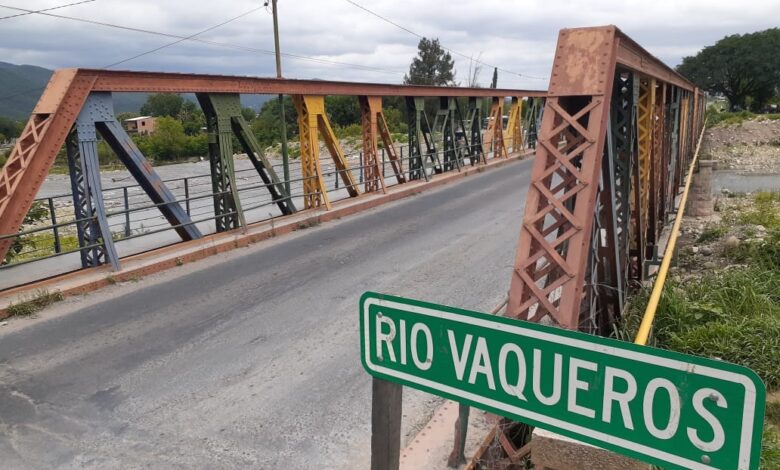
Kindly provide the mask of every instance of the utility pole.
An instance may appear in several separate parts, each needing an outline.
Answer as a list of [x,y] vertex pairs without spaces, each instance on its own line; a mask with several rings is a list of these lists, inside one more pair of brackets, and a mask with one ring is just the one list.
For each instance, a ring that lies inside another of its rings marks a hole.
[[[284,98],[283,94],[279,94],[278,97],[280,106],[281,128],[281,132],[282,136],[281,147],[283,163],[283,172],[284,184],[288,198],[291,197],[291,190],[289,164],[287,134],[285,113]],[[273,21],[276,67],[276,78],[281,80],[282,76],[280,46],[279,34],[278,27],[277,0],[271,0]],[[268,6],[268,0],[264,4]]]

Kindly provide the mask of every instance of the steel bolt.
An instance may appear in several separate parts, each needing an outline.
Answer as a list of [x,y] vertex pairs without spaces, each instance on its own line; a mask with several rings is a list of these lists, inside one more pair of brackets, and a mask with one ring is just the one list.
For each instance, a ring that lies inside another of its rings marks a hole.
[[703,455],[701,458],[702,463],[707,464],[709,464],[711,461],[710,457],[707,455]]

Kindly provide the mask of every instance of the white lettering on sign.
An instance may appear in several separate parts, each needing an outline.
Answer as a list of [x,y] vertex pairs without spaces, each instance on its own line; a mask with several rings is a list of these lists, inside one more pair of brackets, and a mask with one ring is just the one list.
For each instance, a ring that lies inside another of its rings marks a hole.
[[698,431],[690,427],[687,428],[687,434],[692,444],[701,450],[707,452],[714,452],[719,450],[725,443],[725,435],[723,427],[714,415],[704,407],[705,400],[710,399],[714,400],[716,405],[721,408],[727,408],[727,403],[725,397],[719,392],[710,388],[704,388],[695,392],[692,399],[694,409],[708,424],[711,428],[713,433],[713,438],[709,441],[705,441],[700,438]]
[[[455,332],[448,329],[447,336],[456,380],[473,385],[483,381],[490,390],[496,391],[496,375],[501,391],[523,402],[529,401],[525,393],[530,370],[531,389],[535,400],[546,406],[556,406],[566,394],[564,401],[568,412],[609,423],[620,422],[626,430],[636,430],[630,406],[638,399],[639,391],[636,378],[631,372],[607,365],[599,375],[599,364],[574,357],[566,358],[567,375],[566,386],[564,391],[564,356],[559,353],[552,354],[552,364],[545,362],[540,349],[524,350],[520,345],[510,342],[504,343],[498,350],[497,361],[491,356],[487,338],[465,334],[460,345]],[[714,406],[726,410],[728,404],[723,394],[711,388],[703,388],[696,391],[691,398],[692,408],[705,424],[701,429],[689,426],[680,430],[681,410],[680,392],[672,382],[663,378],[654,378],[648,382],[642,394],[642,420],[646,430],[657,439],[667,440],[684,431],[689,441],[703,452],[717,452],[726,444],[726,435],[723,425],[712,411]],[[432,367],[435,350],[434,337],[429,326],[420,322],[413,323],[410,328],[405,319],[396,321],[384,315],[377,315],[375,328],[377,357],[406,365],[409,354],[415,367],[425,372]],[[601,410],[586,407],[584,403],[601,404]],[[530,363],[526,362],[526,352],[533,357]],[[597,376],[604,382],[597,384],[593,382]]]
[[[646,427],[650,434],[659,439],[670,439],[676,434],[680,418],[680,400],[679,393],[673,383],[661,377],[650,380],[645,390],[643,402],[643,414]],[[664,389],[668,394],[670,403],[668,420],[665,428],[658,428],[654,420],[654,402],[656,394],[659,389]]]
[[[395,338],[396,332],[395,324],[392,319],[385,316],[378,316],[376,323],[376,335],[377,339],[376,344],[376,354],[379,359],[384,359],[383,352],[383,344],[387,347],[390,360],[396,363],[396,358],[392,342]],[[383,325],[387,325],[389,327],[387,333],[383,333]]]
[[400,328],[400,362],[403,366],[407,364],[407,351],[406,324],[406,320],[399,320]]
[[[525,387],[526,377],[526,366],[524,353],[520,347],[512,343],[507,343],[502,346],[499,355],[499,360],[498,367],[500,383],[504,391],[508,394],[513,395],[524,401],[527,401],[523,393]],[[518,365],[518,376],[515,384],[511,385],[508,380],[506,371],[507,367],[507,360],[510,353],[514,355]]]
[[596,411],[577,404],[577,394],[578,390],[589,391],[589,383],[578,379],[578,371],[581,369],[589,370],[595,372],[597,369],[597,364],[575,358],[570,358],[569,365],[568,395],[567,408],[570,412],[576,413],[591,418],[595,418]]
[[484,337],[478,337],[473,358],[468,382],[472,384],[476,384],[477,375],[481,374],[485,375],[488,386],[491,390],[496,390],[494,378],[486,341]]
[[466,362],[468,358],[470,348],[473,337],[470,334],[466,335],[461,353],[457,353],[457,347],[454,332],[448,329],[448,335],[451,354],[452,352],[453,362],[457,380],[462,381],[465,373]]
[[[412,358],[415,366],[421,370],[427,370],[432,366],[433,352],[433,341],[430,329],[424,323],[417,323],[411,328]],[[417,349],[418,345],[418,336],[421,331],[424,334],[426,342],[426,360],[422,362],[419,358],[419,353]]]
[[548,397],[542,393],[541,378],[542,365],[541,356],[541,350],[535,349],[533,355],[533,391],[536,398],[539,402],[545,405],[550,406],[557,404],[561,397],[562,369],[562,356],[557,353],[554,354],[553,375],[552,393]]
[[[625,428],[632,430],[634,429],[633,421],[628,404],[636,397],[637,391],[637,387],[636,380],[632,374],[622,370],[607,366],[605,369],[605,383],[603,399],[603,403],[602,422],[611,423],[613,402],[617,402],[620,410]],[[618,393],[615,389],[615,378],[621,379],[625,384],[626,391]]]

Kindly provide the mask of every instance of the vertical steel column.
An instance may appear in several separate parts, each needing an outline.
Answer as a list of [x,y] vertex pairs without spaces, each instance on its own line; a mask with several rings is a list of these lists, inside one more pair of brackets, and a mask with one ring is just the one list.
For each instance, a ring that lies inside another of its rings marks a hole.
[[634,145],[635,106],[633,90],[634,75],[627,71],[618,71],[615,75],[607,143],[607,158],[603,160],[602,171],[603,189],[600,195],[601,213],[605,219],[600,223],[605,230],[604,243],[599,245],[599,256],[603,261],[600,266],[599,279],[588,282],[591,286],[599,288],[598,293],[603,302],[596,306],[597,316],[594,326],[600,334],[608,334],[607,328],[621,315],[625,305],[629,279],[630,261],[629,255],[631,210],[630,197],[632,163],[635,158]]
[[507,308],[507,316],[538,321],[545,319],[569,329],[578,329],[592,236],[607,129],[616,56],[615,27],[596,29],[564,30],[560,32],[557,49],[555,61],[533,170],[511,283]]
[[338,173],[351,197],[359,196],[358,184],[354,177],[341,147],[330,125],[329,119],[325,113],[324,96],[316,95],[294,95],[293,100],[298,116],[299,131],[301,146],[302,177],[304,181],[304,199],[305,209],[324,206],[329,210],[331,207],[320,164],[319,143],[319,133],[321,133]]
[[379,134],[383,142],[382,159],[382,175],[384,178],[385,172],[385,157],[386,155],[389,159],[398,183],[402,184],[406,182],[403,170],[403,147],[401,147],[401,153],[400,158],[396,152],[395,145],[388,125],[381,107],[381,97],[379,97],[379,110],[377,114],[377,123]]
[[519,97],[512,97],[512,101],[508,118],[506,133],[511,144],[512,153],[516,153],[522,150],[523,146],[523,122],[522,118],[523,108],[523,100]]
[[102,192],[99,163],[97,152],[97,135],[93,118],[90,100],[88,99],[77,120],[76,126],[67,139],[66,145],[75,215],[79,242],[82,267],[86,268],[110,263],[115,271],[120,268],[118,256],[114,246],[111,232],[108,226]]
[[482,136],[482,111],[481,100],[471,97],[469,100],[469,106],[468,113],[464,129],[465,134],[467,128],[470,135],[469,144],[469,148],[470,164],[473,166],[480,162],[486,163],[485,155],[483,147]]
[[440,106],[434,121],[433,132],[434,136],[441,144],[441,150],[443,157],[443,167],[444,171],[449,171],[455,168],[460,168],[459,155],[456,143],[455,134],[455,125],[456,99],[448,97],[440,97],[439,102]]
[[[209,128],[209,138],[210,160],[212,164],[212,185],[223,187],[220,191],[215,190],[215,209],[219,201],[221,208],[235,206],[234,210],[220,213],[238,216],[242,214],[240,201],[235,184],[235,175],[233,155],[233,136],[237,140],[265,185],[283,215],[293,214],[297,210],[285,186],[279,179],[270,162],[265,156],[251,129],[241,113],[240,94],[197,93],[197,97],[206,117]],[[220,194],[225,200],[216,200]]]
[[[231,108],[234,103],[226,102],[223,95],[214,95],[200,93],[196,95],[207,121],[209,157],[216,231],[221,232],[235,229],[242,225],[240,221],[243,215],[236,187],[232,145],[233,133],[231,123]],[[237,113],[240,114],[240,105]]]
[[538,138],[538,129],[539,129],[542,117],[542,112],[544,108],[544,98],[529,98],[529,104],[524,122],[523,130],[526,136],[527,143],[527,147],[531,149],[535,149]]
[[378,191],[386,192],[386,188],[383,173],[378,154],[377,136],[378,132],[378,116],[382,111],[382,104],[381,97],[377,96],[360,96],[362,132],[363,146],[362,161],[365,172],[365,179],[364,190],[366,193]]
[[508,157],[503,136],[503,97],[494,97],[492,100],[490,115],[488,123],[488,127],[484,138],[485,154],[489,153],[492,147],[493,154],[493,158],[504,158]]
[[[418,97],[407,97],[406,99],[408,122],[409,144],[409,180],[415,180],[423,178],[428,182],[428,177],[426,167],[426,163],[430,160],[433,167],[435,167],[437,149],[434,142],[429,122],[425,112],[425,102],[424,98]],[[423,143],[425,146],[425,154],[423,151]]]
[[639,171],[640,179],[639,186],[640,198],[639,205],[642,235],[645,242],[640,248],[640,255],[643,260],[648,258],[649,252],[648,247],[650,234],[654,225],[651,225],[651,195],[653,171],[653,147],[655,92],[656,86],[655,79],[640,79],[640,92],[638,106],[638,118]]
[[680,112],[681,96],[679,87],[672,87],[672,98],[671,111],[672,119],[670,143],[670,159],[667,171],[672,175],[667,194],[668,200],[668,211],[673,211],[675,202],[674,201],[683,177],[679,162]]

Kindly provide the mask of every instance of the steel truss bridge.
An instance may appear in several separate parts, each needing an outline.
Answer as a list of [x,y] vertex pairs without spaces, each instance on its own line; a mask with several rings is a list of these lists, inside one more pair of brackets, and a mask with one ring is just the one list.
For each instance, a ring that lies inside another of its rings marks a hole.
[[[534,163],[505,315],[608,336],[626,304],[631,287],[648,277],[648,267],[659,262],[660,233],[677,209],[676,200],[703,125],[705,98],[694,84],[658,60],[614,26],[560,30],[548,91],[412,86],[204,75],[74,69],[58,70],[51,79],[0,175],[0,259],[4,258],[17,236],[42,184],[63,146],[67,155],[79,248],[83,269],[105,264],[121,267],[103,198],[97,152],[99,134],[127,168],[150,202],[145,208],[158,211],[183,241],[203,237],[189,211],[190,195],[175,196],[123,129],[113,111],[112,92],[195,93],[207,120],[211,188],[206,197],[212,200],[214,227],[220,233],[247,225],[236,177],[233,142],[237,141],[261,181],[255,188],[268,193],[268,203],[284,215],[315,208],[331,209],[327,174],[350,196],[385,191],[388,185],[429,178],[535,147]],[[278,166],[267,160],[241,112],[240,94],[292,95],[296,110],[301,150],[298,177],[278,177]],[[358,166],[351,165],[331,127],[323,101],[326,95],[357,96],[362,112],[362,150]],[[394,143],[382,111],[382,97],[403,97],[408,115],[408,150],[405,156]],[[502,453],[496,460],[515,461],[523,451],[510,426],[499,426],[494,437]],[[426,114],[426,100],[438,100],[435,116]],[[319,157],[320,138],[328,149],[330,163]],[[505,107],[509,108],[508,124],[504,126]],[[55,221],[45,231],[62,227]]]

